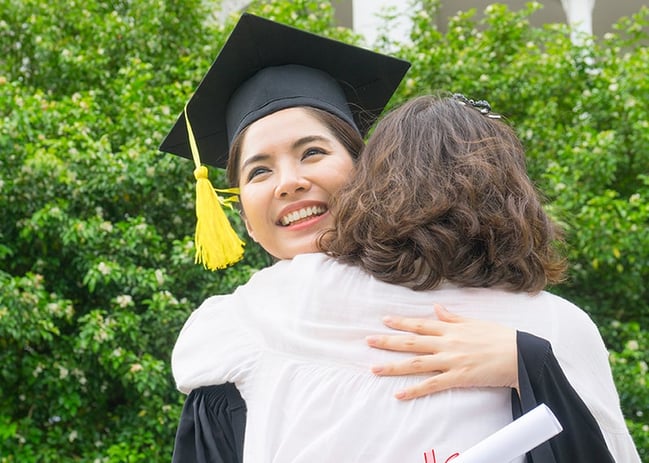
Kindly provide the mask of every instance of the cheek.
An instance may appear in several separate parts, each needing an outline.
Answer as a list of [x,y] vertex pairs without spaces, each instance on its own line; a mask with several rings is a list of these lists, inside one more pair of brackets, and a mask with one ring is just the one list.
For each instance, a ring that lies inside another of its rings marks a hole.
[[350,180],[353,174],[354,164],[350,158],[340,163],[335,170],[335,175],[332,176],[330,184],[331,188],[334,193]]
[[260,227],[260,223],[265,217],[264,213],[267,209],[267,207],[261,199],[261,195],[256,193],[249,188],[243,187],[240,191],[240,197],[241,215],[249,235],[253,240],[257,241],[255,234],[261,232]]

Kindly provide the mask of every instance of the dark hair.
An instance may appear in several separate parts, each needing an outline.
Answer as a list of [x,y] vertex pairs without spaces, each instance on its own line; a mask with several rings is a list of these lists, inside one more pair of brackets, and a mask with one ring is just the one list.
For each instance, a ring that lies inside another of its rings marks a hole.
[[466,287],[499,287],[533,293],[562,280],[566,265],[555,247],[561,240],[561,232],[544,211],[540,198],[527,174],[522,144],[509,126],[451,98],[427,96],[413,99],[388,114],[377,126],[356,166],[355,175],[332,200],[331,208],[336,216],[337,228],[326,233],[320,241],[321,248],[343,262],[358,265],[380,280],[409,286],[418,290],[435,288],[444,280]]
[[[335,115],[326,111],[320,109],[307,106],[300,106],[316,119],[325,125],[348,152],[354,161],[357,160],[364,146],[364,142],[358,130],[342,119]],[[238,186],[239,182],[239,164],[241,153],[242,143],[249,126],[242,130],[232,142],[230,149],[227,167],[227,176],[230,186]]]

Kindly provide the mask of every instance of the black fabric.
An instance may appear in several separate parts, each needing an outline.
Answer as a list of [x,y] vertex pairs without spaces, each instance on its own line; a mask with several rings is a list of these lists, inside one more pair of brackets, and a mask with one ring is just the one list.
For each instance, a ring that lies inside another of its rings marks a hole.
[[176,435],[172,463],[241,463],[243,458],[243,445],[247,411],[245,403],[236,387],[230,383],[220,385],[203,387],[196,389],[190,393],[185,402]]
[[325,72],[309,67],[292,64],[280,66],[272,66],[262,69],[241,85],[232,95],[226,109],[227,144],[231,145],[235,138],[245,127],[262,118],[283,109],[302,106],[318,108],[335,115],[343,120],[353,127],[357,127],[354,117],[342,87],[333,77]]
[[514,390],[512,396],[513,417],[517,418],[542,403],[546,404],[553,412],[563,427],[563,431],[553,438],[529,452],[527,456],[527,463],[615,463],[609,451],[599,426],[585,404],[571,385],[559,365],[548,341],[524,332],[517,332],[517,338],[520,399]]
[[[210,68],[188,102],[187,111],[203,164],[224,168],[227,164],[228,150],[233,137],[248,124],[279,109],[305,105],[329,111],[345,120],[352,118],[361,135],[365,136],[388,102],[410,66],[406,61],[317,35],[292,27],[249,14],[243,14]],[[161,151],[192,159],[184,114],[181,114],[160,147]],[[320,71],[318,78],[299,72],[257,81],[255,91],[233,98],[238,89],[259,72],[269,67],[282,67],[286,65],[298,65]],[[324,72],[335,85],[323,83],[321,76]]]

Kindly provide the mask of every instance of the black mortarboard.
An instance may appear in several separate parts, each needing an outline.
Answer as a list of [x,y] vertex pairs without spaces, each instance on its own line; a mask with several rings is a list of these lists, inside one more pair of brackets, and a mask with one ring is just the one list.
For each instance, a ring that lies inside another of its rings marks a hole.
[[[201,162],[216,167],[226,167],[230,141],[247,125],[278,110],[298,106],[311,106],[326,110],[350,122],[354,122],[363,137],[386,105],[410,65],[405,61],[326,38],[249,14],[243,14],[224,46],[187,105],[187,114],[196,140]],[[184,115],[182,113],[160,147],[160,150],[191,159],[192,154]]]

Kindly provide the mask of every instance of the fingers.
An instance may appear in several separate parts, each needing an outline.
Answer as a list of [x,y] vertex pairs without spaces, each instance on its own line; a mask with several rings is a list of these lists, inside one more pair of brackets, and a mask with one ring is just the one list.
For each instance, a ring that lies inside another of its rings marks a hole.
[[435,376],[433,376],[413,386],[406,388],[395,393],[394,397],[400,400],[410,400],[446,390],[452,387],[457,387],[457,381],[450,373],[442,373]]
[[439,304],[435,304],[434,307],[435,312],[439,320],[445,322],[457,323],[465,321],[465,318],[450,312],[443,306]]
[[375,374],[381,376],[396,376],[416,374],[436,372],[437,371],[441,371],[445,366],[441,364],[438,358],[432,355],[422,355],[399,362],[373,366],[370,370]]
[[394,316],[387,316],[383,318],[384,325],[397,330],[406,331],[418,334],[431,335],[439,335],[443,334],[444,327],[444,323],[458,323],[466,321],[465,318],[450,312],[443,306],[439,304],[434,304],[434,310],[438,319],[430,318],[414,318]]
[[371,347],[392,351],[431,354],[436,352],[438,340],[434,336],[412,335],[373,335],[366,337],[367,344]]
[[395,316],[387,316],[383,318],[383,323],[390,328],[402,331],[406,331],[417,334],[426,335],[438,335],[442,334],[442,325],[438,320],[422,318],[410,318]]

